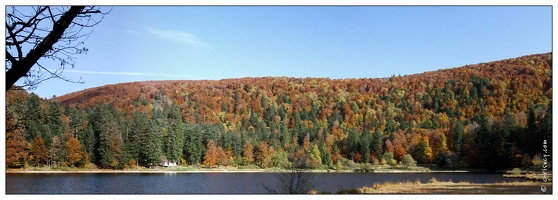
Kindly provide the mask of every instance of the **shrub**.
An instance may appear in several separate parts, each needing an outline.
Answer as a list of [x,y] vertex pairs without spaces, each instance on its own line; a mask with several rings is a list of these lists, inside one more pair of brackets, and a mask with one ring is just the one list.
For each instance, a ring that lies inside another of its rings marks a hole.
[[521,174],[521,170],[518,168],[514,168],[511,173],[513,175],[520,175]]
[[542,166],[543,162],[543,160],[541,158],[540,154],[536,154],[532,159],[532,164],[535,166]]
[[385,152],[382,157],[383,157],[384,160],[385,158],[386,163],[390,165],[395,165],[396,163],[395,159],[394,161],[393,153],[391,152]]
[[416,162],[412,157],[410,154],[406,154],[404,157],[402,162],[406,169],[407,168],[410,166],[416,166]]

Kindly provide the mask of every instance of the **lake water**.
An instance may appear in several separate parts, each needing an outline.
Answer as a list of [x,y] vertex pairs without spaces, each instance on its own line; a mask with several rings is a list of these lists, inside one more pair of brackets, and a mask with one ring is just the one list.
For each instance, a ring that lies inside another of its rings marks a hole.
[[[6,194],[266,194],[267,192],[263,185],[276,188],[277,182],[276,174],[272,173],[162,173],[140,174],[86,174],[70,173],[68,174],[6,174]],[[502,178],[502,174],[494,173],[316,173],[313,180],[314,187],[318,192],[327,191],[335,193],[342,188],[346,189],[367,186],[371,186],[375,183],[410,181],[414,181],[418,179],[423,183],[428,182],[432,177],[440,181],[451,181],[455,182],[464,181],[472,183],[489,183],[500,182],[523,181],[523,179]]]

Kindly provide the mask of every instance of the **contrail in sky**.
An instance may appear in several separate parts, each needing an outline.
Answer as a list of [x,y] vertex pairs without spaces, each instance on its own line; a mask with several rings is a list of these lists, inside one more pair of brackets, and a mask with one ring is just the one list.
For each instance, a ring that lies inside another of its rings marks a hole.
[[68,73],[72,73],[91,74],[112,75],[117,75],[136,76],[157,76],[162,77],[160,76],[167,77],[176,77],[191,78],[193,77],[182,75],[172,74],[158,73],[154,73],[130,72],[111,72],[97,71],[93,71],[73,70],[64,70],[64,72]]

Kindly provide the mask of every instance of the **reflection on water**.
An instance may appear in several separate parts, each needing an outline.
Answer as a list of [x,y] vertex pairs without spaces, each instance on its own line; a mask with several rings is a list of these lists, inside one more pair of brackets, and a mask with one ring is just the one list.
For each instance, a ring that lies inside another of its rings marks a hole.
[[[275,174],[271,173],[156,173],[154,174],[6,174],[6,194],[267,194],[263,185],[277,187]],[[356,188],[366,186],[371,186],[375,183],[414,181],[418,179],[423,183],[428,182],[432,177],[440,181],[449,181],[458,182],[463,181],[473,183],[484,183],[522,181],[522,179],[515,179],[503,178],[502,174],[490,173],[369,173],[365,174],[353,173],[317,173],[314,178],[314,185],[317,191],[325,191],[336,192],[340,189]]]

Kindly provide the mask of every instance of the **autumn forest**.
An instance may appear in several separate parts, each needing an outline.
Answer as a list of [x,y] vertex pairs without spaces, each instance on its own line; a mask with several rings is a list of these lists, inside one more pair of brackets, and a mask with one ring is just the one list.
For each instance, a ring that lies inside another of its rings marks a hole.
[[269,77],[214,80],[188,80],[133,82],[102,86],[46,99],[14,87],[6,93],[6,168],[25,168],[39,166],[114,169],[171,165],[216,167],[220,166],[269,168],[293,166],[314,169],[353,169],[363,165],[398,165],[407,157],[413,158],[417,165],[453,169],[471,168],[491,170],[508,169],[528,165],[523,161],[541,157],[545,140],[551,152],[552,142],[552,53],[544,53],[411,75],[376,78],[348,79]]

